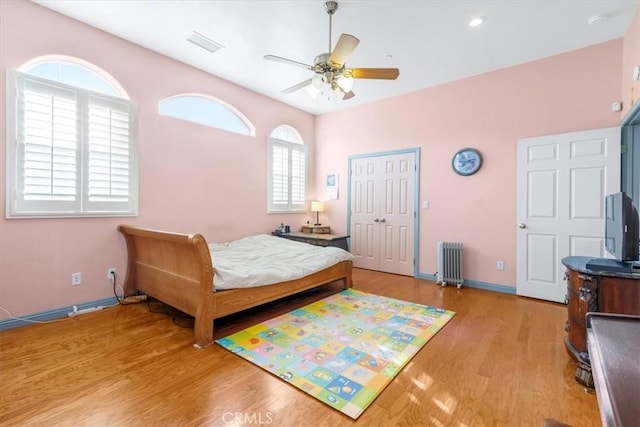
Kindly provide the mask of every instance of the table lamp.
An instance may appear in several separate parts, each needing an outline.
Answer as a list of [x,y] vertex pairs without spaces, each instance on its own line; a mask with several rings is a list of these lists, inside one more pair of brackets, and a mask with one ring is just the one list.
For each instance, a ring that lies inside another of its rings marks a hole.
[[316,212],[316,223],[313,225],[317,226],[321,225],[319,222],[319,213],[324,211],[324,203],[320,201],[312,201],[311,204],[311,210],[312,212]]

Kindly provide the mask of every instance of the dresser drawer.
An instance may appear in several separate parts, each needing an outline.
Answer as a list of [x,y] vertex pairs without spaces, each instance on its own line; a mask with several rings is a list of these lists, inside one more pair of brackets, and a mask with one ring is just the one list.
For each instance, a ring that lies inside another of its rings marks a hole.
[[325,240],[295,236],[290,236],[288,237],[290,240],[294,240],[300,242],[306,243],[317,246],[327,246],[329,245],[329,241]]
[[306,226],[302,226],[302,232],[312,234],[310,233],[319,234],[331,234],[331,231],[330,226],[316,226],[304,225]]
[[569,288],[567,289],[568,299],[568,306],[567,304],[569,318],[578,323],[584,326],[584,314],[581,315],[580,308],[580,304],[579,293],[573,289]]
[[573,290],[579,293],[586,283],[588,288],[592,286],[591,282],[596,282],[597,278],[586,274],[577,272],[569,269],[567,276],[567,282],[568,288]]
[[568,319],[566,322],[565,327],[567,334],[567,339],[570,345],[567,349],[573,349],[568,353],[577,360],[586,362],[579,353],[586,353],[587,349],[586,338],[586,325],[585,316],[588,311],[598,311],[598,278],[587,274],[568,269],[566,274],[567,280],[567,309]]

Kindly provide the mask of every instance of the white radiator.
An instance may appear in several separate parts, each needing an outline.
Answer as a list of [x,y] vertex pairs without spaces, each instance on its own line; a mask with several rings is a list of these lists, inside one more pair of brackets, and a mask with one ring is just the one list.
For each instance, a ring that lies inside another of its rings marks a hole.
[[448,283],[455,283],[459,289],[463,283],[463,278],[462,274],[463,270],[463,244],[458,242],[445,242],[439,241],[437,244],[437,266],[436,281],[444,286]]

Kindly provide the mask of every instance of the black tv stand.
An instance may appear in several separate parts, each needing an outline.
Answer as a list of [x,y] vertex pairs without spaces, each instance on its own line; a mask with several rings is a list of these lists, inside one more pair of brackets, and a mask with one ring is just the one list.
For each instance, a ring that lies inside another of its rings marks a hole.
[[640,263],[634,261],[622,262],[614,259],[594,258],[587,262],[586,267],[587,269],[598,272],[605,272],[620,273],[631,274],[640,272]]

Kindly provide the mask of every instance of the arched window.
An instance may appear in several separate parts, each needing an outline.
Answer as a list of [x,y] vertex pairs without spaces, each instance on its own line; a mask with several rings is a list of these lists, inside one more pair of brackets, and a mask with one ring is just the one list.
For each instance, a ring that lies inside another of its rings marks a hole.
[[130,99],[123,87],[111,76],[107,73],[99,68],[88,62],[77,58],[55,55],[57,56],[49,56],[39,57],[26,63],[19,68],[19,71],[29,75],[61,83],[99,93],[115,97],[126,99]]
[[272,213],[283,212],[305,212],[306,190],[306,148],[298,132],[293,127],[282,125],[273,130],[268,140],[268,212]]
[[255,136],[255,128],[247,118],[234,107],[220,100],[210,96],[197,94],[181,94],[160,101],[159,106],[159,114],[177,118],[245,135]]
[[8,131],[7,154],[8,158],[7,183],[9,202],[7,208],[7,217],[94,216],[128,216],[137,214],[137,145],[135,139],[136,109],[120,84],[107,73],[92,64],[76,58],[57,56],[45,56],[29,61],[17,70],[10,70],[7,75],[8,81]]
[[299,144],[303,144],[302,139],[296,130],[289,126],[283,125],[274,129],[269,137],[282,141]]

